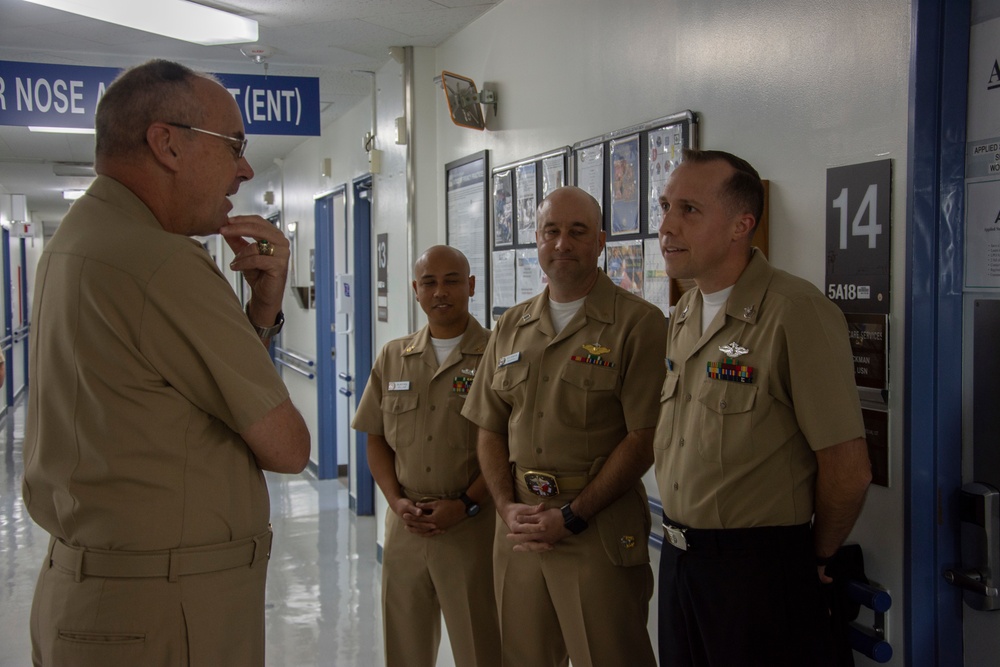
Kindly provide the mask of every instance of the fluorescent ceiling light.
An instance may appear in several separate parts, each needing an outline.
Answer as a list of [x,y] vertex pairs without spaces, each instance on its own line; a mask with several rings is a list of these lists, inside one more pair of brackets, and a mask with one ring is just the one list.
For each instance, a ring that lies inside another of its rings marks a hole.
[[33,132],[52,133],[77,134],[95,134],[95,129],[91,128],[52,127],[40,126],[28,126],[29,131]]
[[153,2],[142,2],[135,0],[26,0],[33,3],[143,31],[204,45],[211,45],[256,42],[258,38],[258,25],[256,21],[184,0],[157,0]]
[[62,193],[63,198],[67,200],[74,200],[78,199],[85,194],[86,191],[78,189],[79,190],[63,190]]

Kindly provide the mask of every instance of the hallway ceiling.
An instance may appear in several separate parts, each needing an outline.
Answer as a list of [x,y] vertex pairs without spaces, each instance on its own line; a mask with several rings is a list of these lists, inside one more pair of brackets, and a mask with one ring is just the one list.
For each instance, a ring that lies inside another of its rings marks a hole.
[[[269,75],[319,77],[322,128],[370,94],[372,78],[355,70],[375,71],[389,59],[389,46],[437,46],[502,0],[234,0],[230,2],[199,2],[259,21],[259,43],[275,49],[267,61]],[[202,46],[101,22],[19,0],[0,0],[0,60],[112,67],[128,67],[155,57],[176,60],[203,71],[240,74],[264,74],[264,67],[241,55],[240,45]],[[54,163],[93,163],[94,135],[47,134],[31,133],[26,127],[0,126],[0,192],[26,194],[28,209],[48,227],[56,225],[70,205],[61,195],[63,189],[85,188],[92,178],[54,175]],[[247,155],[251,164],[261,171],[305,141],[305,137],[251,135]]]

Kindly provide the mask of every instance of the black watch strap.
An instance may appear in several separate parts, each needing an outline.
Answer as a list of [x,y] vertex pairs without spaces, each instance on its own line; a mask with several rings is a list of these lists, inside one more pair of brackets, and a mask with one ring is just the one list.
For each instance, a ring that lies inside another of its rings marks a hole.
[[572,510],[569,503],[568,503],[561,507],[561,510],[564,522],[564,526],[574,534],[578,534],[584,531],[589,525],[586,520],[576,515]]
[[472,517],[477,515],[480,510],[480,506],[465,493],[463,492],[459,497],[465,505],[466,509],[465,511],[467,516]]

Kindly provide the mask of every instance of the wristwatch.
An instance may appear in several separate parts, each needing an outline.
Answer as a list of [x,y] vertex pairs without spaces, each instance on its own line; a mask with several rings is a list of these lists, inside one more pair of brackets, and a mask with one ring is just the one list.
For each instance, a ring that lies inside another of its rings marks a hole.
[[564,526],[574,534],[578,534],[584,531],[588,526],[587,521],[573,513],[569,502],[561,507],[561,510],[564,522]]
[[247,302],[245,310],[246,314],[251,325],[257,334],[262,339],[268,339],[278,334],[282,329],[284,322],[283,312],[279,311],[272,326],[266,327],[257,326],[250,317],[249,308],[249,302]]
[[476,516],[480,511],[480,505],[471,499],[464,491],[459,497],[465,505],[465,512],[467,516],[472,517]]

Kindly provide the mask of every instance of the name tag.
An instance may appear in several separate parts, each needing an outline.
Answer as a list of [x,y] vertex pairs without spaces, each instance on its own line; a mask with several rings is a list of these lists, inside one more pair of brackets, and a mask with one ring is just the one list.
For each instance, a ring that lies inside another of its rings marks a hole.
[[498,368],[501,368],[505,366],[516,362],[520,360],[521,354],[520,352],[515,352],[500,359],[498,364]]
[[388,391],[405,391],[410,389],[410,381],[397,381],[395,382],[389,382],[388,387]]

